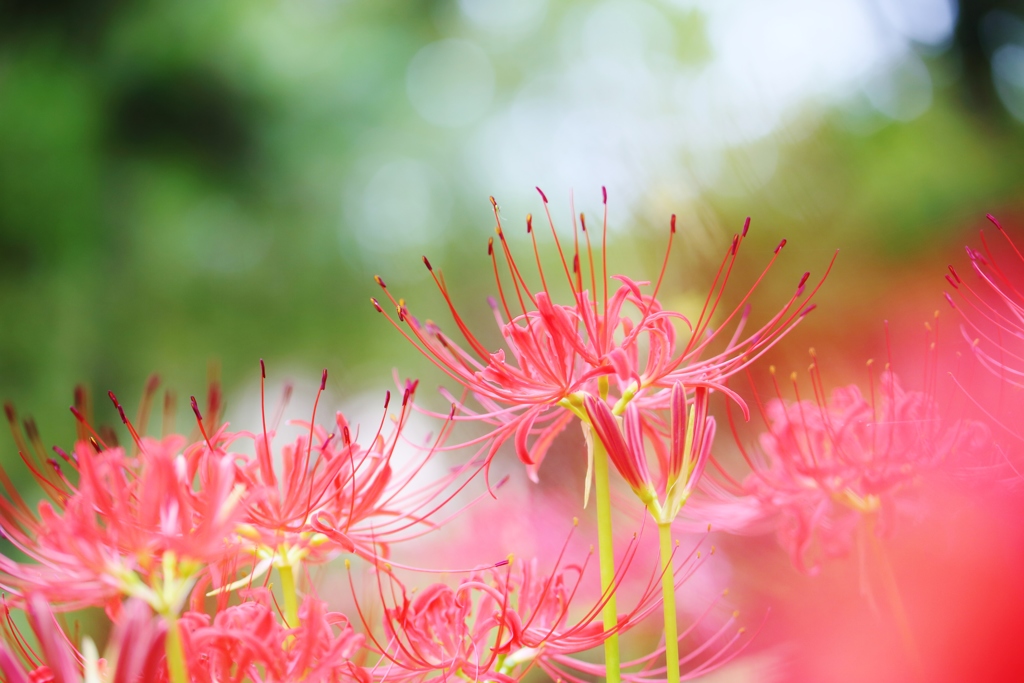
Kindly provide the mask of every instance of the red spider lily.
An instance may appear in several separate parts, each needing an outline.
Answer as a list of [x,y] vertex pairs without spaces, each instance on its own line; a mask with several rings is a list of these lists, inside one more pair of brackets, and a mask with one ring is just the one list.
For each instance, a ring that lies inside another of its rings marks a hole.
[[[904,390],[889,366],[872,383],[868,397],[855,385],[836,388],[827,396],[816,359],[810,368],[815,400],[807,400],[785,401],[780,397],[764,406],[758,401],[768,430],[759,437],[760,448],[748,452],[736,438],[752,472],[739,488],[747,497],[739,501],[736,517],[746,525],[757,520],[776,525],[779,541],[788,550],[795,565],[804,572],[817,572],[819,563],[812,549],[816,540],[827,557],[848,553],[858,528],[870,529],[881,535],[891,529],[901,490],[912,486],[918,478],[956,457],[969,458],[990,448],[988,429],[977,421],[944,419],[932,393]],[[723,519],[723,527],[737,526]]]
[[103,683],[107,681],[130,683],[143,682],[160,683],[167,680],[167,668],[164,656],[165,626],[141,600],[128,600],[110,638],[104,660],[100,660],[92,642],[87,639],[81,654],[76,650],[54,618],[46,599],[39,595],[31,595],[26,600],[30,626],[39,644],[39,652],[34,651],[8,617],[4,629],[7,641],[17,654],[0,642],[0,675],[6,683]]
[[351,660],[363,645],[363,636],[355,633],[344,615],[327,611],[325,604],[314,596],[306,596],[299,612],[300,618],[298,627],[289,628],[282,623],[266,588],[242,592],[247,601],[220,610],[212,620],[204,613],[186,613],[181,620],[185,653],[190,679],[196,683],[241,683],[245,681],[260,681],[264,683],[291,683],[296,680],[315,683],[370,682],[369,674]]
[[[997,262],[982,230],[980,236],[984,252],[966,247],[971,266],[981,281],[981,289],[977,290],[967,281],[962,278],[951,264],[946,279],[963,303],[959,305],[947,291],[946,298],[950,305],[961,314],[964,324],[963,331],[980,363],[994,374],[1015,386],[1024,387],[1024,357],[1019,344],[1024,338],[1024,294]],[[987,216],[1019,259],[1024,263],[1024,257],[995,217]]]
[[[613,464],[651,513],[657,524],[667,524],[674,520],[694,490],[709,459],[715,432],[715,419],[708,415],[708,389],[702,386],[697,387],[692,405],[688,409],[685,388],[677,382],[671,389],[670,418],[667,425],[658,421],[654,411],[646,411],[646,418],[634,403],[627,405],[621,425],[606,402],[586,395],[584,406],[595,434],[604,445]],[[645,441],[653,444],[659,462],[660,476],[656,482],[650,472]]]
[[[315,424],[315,410],[311,421],[294,423],[309,431],[281,449],[276,460],[271,451],[275,430],[266,428],[265,409],[262,435],[240,433],[232,436],[254,440],[255,457],[235,455],[237,481],[247,489],[261,493],[251,498],[238,530],[248,553],[259,558],[252,575],[234,584],[243,586],[272,565],[296,568],[302,562],[322,563],[338,552],[354,553],[372,561],[388,554],[389,544],[415,538],[442,523],[433,519],[442,507],[465,487],[477,469],[472,461],[428,482],[422,482],[424,471],[449,430],[450,419],[432,444],[420,449],[415,460],[398,469],[391,463],[411,411],[417,382],[407,382],[390,435],[384,435],[391,395],[387,392],[382,419],[363,447],[343,413],[336,413],[334,430],[330,432]],[[326,369],[317,396],[317,404],[326,382]]]
[[[514,439],[516,450],[533,479],[554,438],[573,418],[564,408],[581,405],[582,395],[606,396],[614,379],[613,399],[625,404],[637,397],[642,403],[668,401],[651,393],[680,383],[690,391],[697,386],[726,391],[723,379],[747,366],[788,332],[813,307],[808,305],[817,288],[805,296],[806,273],[788,303],[758,330],[744,337],[752,288],[716,330],[710,327],[749,226],[749,218],[728,248],[696,323],[663,308],[657,299],[675,235],[675,215],[671,222],[669,244],[661,272],[650,294],[641,291],[646,284],[618,275],[618,286],[611,293],[605,256],[601,257],[599,283],[594,252],[584,216],[574,225],[572,253],[564,251],[551,219],[546,197],[540,192],[573,301],[569,305],[555,304],[540,259],[531,217],[527,216],[527,230],[533,242],[541,288],[534,292],[527,283],[507,243],[493,198],[499,240],[497,250],[492,238],[489,246],[500,302],[490,301],[507,349],[489,350],[469,329],[453,303],[442,273],[423,258],[445,300],[466,346],[459,345],[431,322],[422,323],[410,313],[404,301],[393,297],[381,278],[376,278],[397,313],[393,319],[375,299],[372,303],[426,357],[477,400],[483,411],[474,410],[457,400],[467,419],[477,419],[493,425],[488,458],[508,439]],[[722,332],[732,324],[734,330],[723,348],[707,356]],[[691,333],[680,349],[677,339],[676,324],[684,324]],[[601,239],[602,254],[606,252],[607,196],[604,192],[605,214]],[[785,244],[784,239],[753,287],[761,281]],[[496,251],[500,251],[509,271],[503,281]],[[585,241],[581,252],[580,233]]]
[[[78,441],[71,456],[56,448],[65,464],[44,457],[36,434],[29,433],[34,449],[28,453],[10,405],[7,412],[24,460],[47,495],[34,514],[5,474],[0,474],[8,498],[0,498],[0,527],[6,537],[35,563],[22,563],[0,556],[0,581],[5,589],[19,596],[35,592],[65,610],[108,603],[128,594],[143,598],[161,613],[175,613],[182,605],[194,580],[206,565],[219,563],[235,551],[224,539],[230,537],[241,514],[239,501],[245,492],[235,484],[229,457],[208,457],[205,442],[186,445],[185,437],[171,436],[158,440],[138,436],[111,393],[113,400],[137,442],[135,455],[119,446],[109,447],[76,410],[81,421],[94,435],[90,441]],[[69,479],[64,470],[69,469],[77,476]]]
[[[472,573],[455,587],[438,582],[410,596],[395,576],[388,574],[389,587],[380,584],[380,598],[392,594],[395,606],[386,608],[383,640],[371,639],[382,657],[372,672],[377,680],[417,681],[444,680],[459,673],[471,680],[505,682],[524,680],[534,668],[540,668],[554,680],[581,681],[580,676],[604,676],[604,666],[586,663],[575,655],[602,645],[610,636],[630,631],[660,607],[659,572],[653,570],[631,610],[618,615],[617,626],[606,632],[601,621],[601,612],[610,595],[620,587],[638,548],[634,537],[608,591],[593,605],[581,608],[578,597],[590,556],[581,564],[561,565],[567,541],[549,575],[538,572],[536,560],[523,562],[510,559],[508,563]],[[735,615],[718,632],[691,653],[685,662],[692,666],[688,677],[700,676],[734,657],[743,631],[732,629]],[[653,666],[665,649],[661,648],[627,665],[640,670],[623,674],[623,680],[639,683],[664,679],[664,669]],[[695,550],[674,570],[675,585],[682,585],[706,558]],[[680,637],[691,635],[695,624]]]

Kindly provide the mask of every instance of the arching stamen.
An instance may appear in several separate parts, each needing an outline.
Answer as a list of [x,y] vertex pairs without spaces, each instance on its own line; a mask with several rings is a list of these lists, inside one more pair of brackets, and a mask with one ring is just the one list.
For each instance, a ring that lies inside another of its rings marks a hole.
[[141,451],[143,450],[142,443],[138,433],[133,425],[128,419],[123,408],[117,399],[113,391],[108,391],[108,396],[113,403],[118,412],[120,417],[132,436],[136,447]]
[[211,442],[203,424],[203,418],[198,406],[195,396],[191,396],[190,399],[191,406],[196,418],[198,426],[209,448],[211,453],[215,453],[216,451]]

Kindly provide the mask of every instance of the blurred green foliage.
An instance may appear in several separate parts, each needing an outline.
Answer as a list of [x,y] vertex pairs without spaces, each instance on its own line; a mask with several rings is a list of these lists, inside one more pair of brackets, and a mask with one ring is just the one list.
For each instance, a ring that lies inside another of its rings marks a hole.
[[[66,410],[75,382],[117,391],[126,405],[134,403],[149,372],[160,372],[182,397],[204,392],[207,361],[220,360],[227,390],[255,380],[260,356],[274,372],[316,374],[326,365],[339,397],[363,387],[388,385],[390,368],[438,379],[370,307],[377,269],[442,321],[443,305],[429,291],[416,246],[382,235],[379,253],[367,253],[356,236],[368,229],[353,206],[353,184],[366,183],[363,160],[380,149],[432,158],[451,185],[448,218],[429,250],[473,315],[487,319],[480,283],[491,267],[482,251],[491,227],[488,203],[469,182],[459,147],[471,133],[432,125],[418,116],[406,94],[407,65],[422,46],[450,35],[476,40],[493,50],[497,102],[508,102],[523,81],[524,65],[560,62],[557,37],[584,12],[579,2],[553,2],[527,36],[507,45],[459,21],[456,2],[182,1],[0,3],[0,393],[39,418],[46,441],[67,443],[74,430]],[[793,253],[761,297],[767,302],[785,296],[806,266],[819,272],[836,247],[844,250],[821,305],[873,326],[901,268],[913,268],[921,251],[945,249],[987,211],[1013,210],[1024,174],[1024,135],[1000,107],[979,107],[965,94],[986,76],[956,66],[965,52],[956,48],[924,57],[937,86],[928,112],[907,122],[889,121],[855,101],[833,106],[817,120],[796,117],[776,135],[780,158],[770,181],[740,193],[701,188],[681,210],[725,227],[704,237],[710,248],[682,249],[674,258],[669,287],[702,290],[729,233],[747,215],[755,216],[754,246],[738,282],[745,283],[781,236],[789,237]],[[639,266],[638,278],[655,275],[674,198],[652,187],[633,213],[636,231],[613,233],[613,263]],[[704,12],[696,6],[672,15],[678,63],[698,66],[713,57]],[[741,179],[752,149],[740,144],[728,151]],[[834,318],[823,316],[809,328],[834,335]],[[524,189],[493,187],[494,195]]]

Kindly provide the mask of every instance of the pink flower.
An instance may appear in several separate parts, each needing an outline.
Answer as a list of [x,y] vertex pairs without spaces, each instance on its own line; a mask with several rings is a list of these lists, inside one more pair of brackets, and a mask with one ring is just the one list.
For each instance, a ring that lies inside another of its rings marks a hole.
[[[33,513],[6,477],[2,479],[8,498],[0,501],[0,528],[8,539],[34,562],[25,564],[0,555],[0,579],[5,590],[17,595],[38,594],[64,609],[113,603],[125,596],[141,597],[161,613],[180,610],[194,581],[207,565],[220,563],[235,552],[226,540],[231,536],[241,513],[239,501],[245,491],[235,486],[230,458],[208,452],[207,441],[187,445],[184,437],[170,436],[160,440],[136,436],[135,455],[118,446],[108,446],[96,433],[90,441],[78,441],[71,456],[57,449],[64,463],[47,459],[38,447],[21,455],[48,496]],[[24,443],[9,405],[8,414],[18,443]],[[77,476],[63,474],[67,467]]]
[[[465,348],[430,321],[420,323],[402,300],[393,297],[381,278],[376,278],[397,313],[393,319],[375,299],[372,303],[422,353],[456,383],[471,393],[481,407],[478,411],[453,398],[466,416],[492,425],[488,459],[505,440],[513,439],[517,453],[533,479],[554,438],[572,421],[572,408],[581,409],[583,395],[598,396],[623,406],[633,400],[666,408],[669,398],[656,392],[681,383],[688,391],[698,386],[726,391],[722,380],[750,364],[801,320],[816,289],[804,297],[807,273],[786,305],[754,333],[743,336],[748,314],[749,291],[715,330],[710,327],[749,225],[749,219],[727,250],[700,315],[695,322],[662,307],[657,298],[675,234],[675,219],[673,215],[668,249],[660,276],[649,294],[642,291],[645,284],[620,275],[612,277],[619,283],[610,293],[606,265],[602,257],[599,279],[589,231],[582,213],[570,255],[565,252],[552,223],[552,233],[572,299],[568,304],[556,304],[542,269],[531,218],[527,216],[527,230],[533,241],[541,288],[535,291],[529,287],[508,245],[494,204],[499,242],[489,244],[500,302],[490,301],[507,349],[489,350],[469,329],[452,301],[442,273],[423,258],[448,305]],[[676,324],[681,321],[691,331],[685,344],[677,344]],[[711,351],[717,338],[732,325],[732,334],[716,352]],[[507,264],[508,275],[500,276],[497,250]],[[785,244],[784,239],[755,285],[760,282]],[[605,245],[607,209],[601,242]],[[540,193],[550,222],[546,196]],[[586,241],[581,252],[580,233]]]
[[[984,252],[965,247],[972,268],[980,280],[980,289],[976,288],[962,278],[951,264],[946,279],[958,297],[959,303],[947,292],[945,296],[950,305],[961,314],[964,323],[963,332],[976,356],[984,367],[1000,378],[1019,387],[1024,385],[1024,358],[1020,343],[1024,338],[1024,298],[1018,285],[997,262],[982,230],[980,234]],[[1019,259],[1024,263],[1024,257],[995,217],[988,213],[987,218],[996,228]]]
[[186,613],[181,620],[186,660],[190,677],[196,683],[257,680],[266,683],[291,683],[296,680],[313,683],[370,682],[369,674],[352,661],[362,647],[364,637],[355,633],[343,614],[329,612],[323,602],[314,596],[306,596],[299,612],[300,618],[298,627],[288,628],[282,623],[266,588],[242,592],[247,601],[220,610],[212,619],[202,613]]
[[105,660],[100,660],[91,641],[87,639],[81,654],[72,645],[54,617],[45,598],[34,594],[26,599],[29,623],[39,644],[38,653],[30,648],[24,638],[13,625],[8,613],[4,629],[7,640],[17,651],[17,655],[5,644],[0,641],[0,674],[6,683],[92,683],[99,679],[86,675],[91,671],[104,676],[104,680],[131,683],[138,681],[160,683],[167,680],[167,667],[164,657],[165,626],[142,601],[129,600],[122,611],[109,640]]
[[[330,432],[315,423],[315,411],[309,422],[293,422],[307,432],[272,454],[275,431],[264,426],[262,434],[237,433],[224,438],[252,439],[256,456],[233,454],[237,484],[257,493],[249,498],[238,528],[242,556],[254,558],[253,573],[232,586],[246,585],[272,565],[297,570],[302,563],[322,563],[341,552],[356,554],[372,561],[388,556],[390,544],[419,536],[439,526],[432,517],[463,488],[478,468],[471,462],[428,481],[423,481],[424,470],[448,432],[449,420],[434,443],[418,449],[413,460],[396,469],[391,462],[410,415],[417,382],[406,383],[398,414],[390,417],[391,393],[386,394],[383,416],[373,432],[369,430],[362,436],[339,411]],[[326,369],[321,380],[321,393],[326,383]],[[389,418],[393,425],[387,434],[384,430]]]
[[[757,504],[761,519],[775,525],[780,541],[801,571],[817,572],[819,555],[834,556],[848,553],[860,520],[866,517],[877,518],[876,533],[886,533],[891,527],[901,491],[914,485],[917,479],[954,457],[967,457],[988,447],[988,431],[980,422],[944,420],[932,396],[920,391],[905,391],[891,370],[885,369],[867,397],[855,384],[835,389],[827,399],[816,363],[811,368],[816,400],[773,400],[764,407],[768,430],[760,436],[759,449],[743,453],[754,472],[743,481],[743,489]],[[739,518],[750,512],[741,498]]]
[[[384,639],[372,641],[382,658],[373,670],[374,678],[384,681],[442,680],[458,672],[472,680],[506,683],[525,679],[534,668],[539,668],[554,680],[579,681],[581,676],[604,676],[604,666],[590,663],[576,655],[601,646],[610,636],[630,631],[661,607],[658,570],[646,578],[632,608],[619,614],[616,626],[606,632],[601,621],[602,608],[626,578],[638,546],[634,537],[616,573],[610,592],[601,595],[594,604],[578,604],[590,556],[581,564],[562,564],[562,553],[550,573],[538,572],[538,560],[514,560],[472,573],[455,587],[442,583],[433,584],[411,595],[392,573],[380,576],[379,596],[394,595],[394,606],[385,608]],[[734,628],[735,614],[705,644],[696,647],[685,660],[693,677],[709,671],[734,656],[743,631]],[[664,669],[654,665],[665,649],[659,648],[627,665],[640,670],[623,674],[623,680],[639,683],[664,679]],[[675,585],[680,585],[707,559],[694,550],[675,570]],[[680,637],[689,638],[696,623]]]

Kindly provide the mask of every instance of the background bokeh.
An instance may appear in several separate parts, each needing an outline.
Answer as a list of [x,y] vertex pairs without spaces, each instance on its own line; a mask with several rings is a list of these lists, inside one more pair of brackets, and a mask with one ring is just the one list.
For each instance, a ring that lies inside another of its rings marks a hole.
[[286,376],[309,388],[327,366],[330,402],[342,407],[392,386],[391,371],[423,376],[428,389],[441,379],[370,307],[375,272],[420,312],[448,319],[419,256],[442,267],[466,317],[489,324],[490,263],[484,249],[494,226],[488,195],[496,196],[515,248],[527,249],[523,217],[543,213],[534,185],[545,189],[560,227],[570,229],[570,201],[598,221],[602,184],[609,189],[610,263],[640,280],[657,276],[671,213],[679,214],[680,238],[666,275],[665,297],[684,310],[700,298],[731,236],[749,214],[754,227],[730,296],[737,300],[782,237],[790,246],[755,300],[770,309],[787,297],[804,269],[820,274],[837,248],[841,254],[814,313],[774,360],[803,368],[807,346],[828,349],[834,367],[858,366],[882,347],[882,320],[913,331],[942,304],[943,269],[992,211],[1013,229],[1024,225],[1024,2],[992,0],[748,0],[292,0],[1,0],[0,5],[0,395],[36,417],[47,443],[69,443],[75,430],[67,409],[75,383],[115,392],[133,406],[152,371],[177,391],[183,421],[189,395],[205,392],[209,364],[219,365],[231,418],[252,423],[236,409],[251,406],[261,356],[278,385]]

